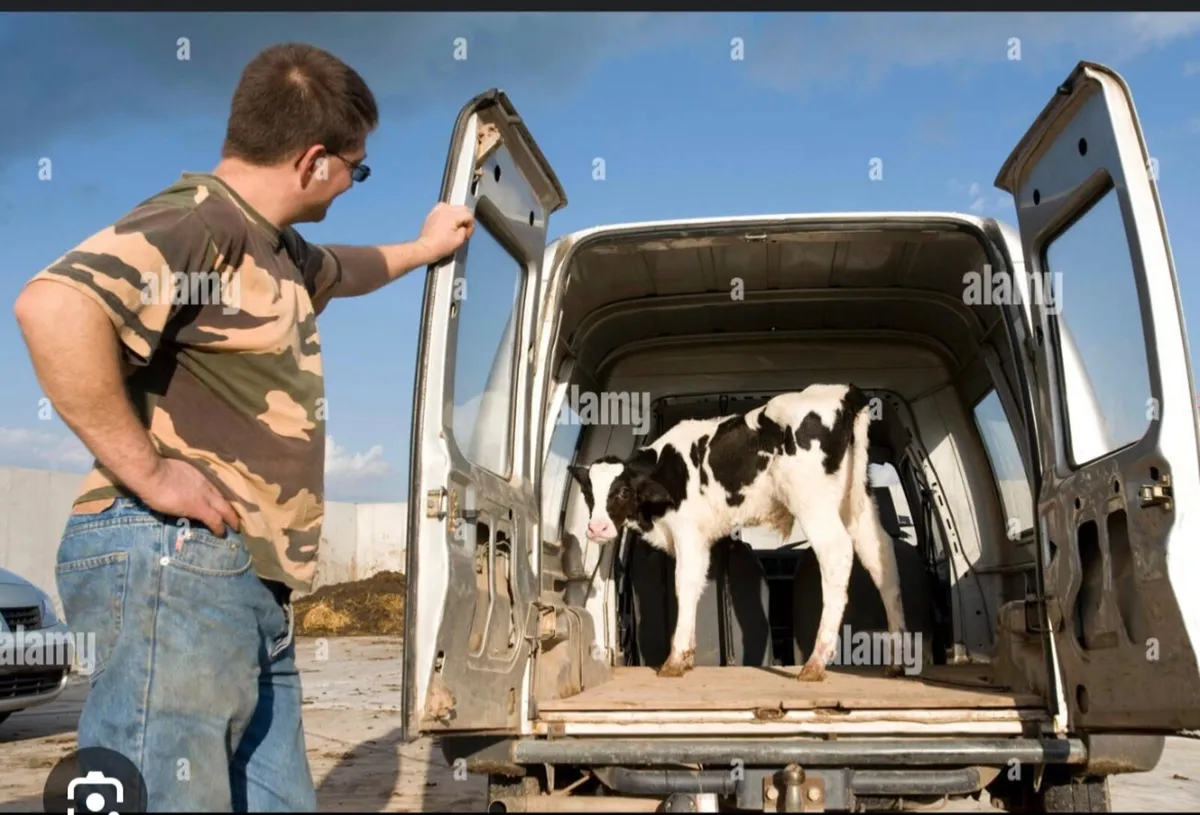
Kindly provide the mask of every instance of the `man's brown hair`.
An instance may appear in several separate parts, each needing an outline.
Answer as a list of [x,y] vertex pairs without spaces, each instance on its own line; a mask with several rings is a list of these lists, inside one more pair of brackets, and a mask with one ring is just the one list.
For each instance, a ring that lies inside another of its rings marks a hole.
[[330,153],[348,152],[360,147],[378,123],[378,111],[375,98],[362,77],[345,63],[322,49],[306,44],[288,43],[269,47],[253,58],[244,69],[233,97],[222,155],[264,166],[275,165],[292,155],[322,143]]

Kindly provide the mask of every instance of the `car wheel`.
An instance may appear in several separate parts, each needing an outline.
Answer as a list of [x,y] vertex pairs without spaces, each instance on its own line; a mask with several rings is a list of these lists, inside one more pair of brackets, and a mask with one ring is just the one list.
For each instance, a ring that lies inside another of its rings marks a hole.
[[1030,782],[1003,783],[989,788],[993,807],[1009,813],[1051,813],[1064,812],[1107,813],[1112,811],[1108,775],[1072,776],[1057,767],[1047,767],[1040,786],[1035,792]]
[[1046,779],[1035,797],[1037,808],[1033,811],[1050,813],[1061,812],[1107,813],[1112,811],[1108,776],[1087,776],[1065,779]]

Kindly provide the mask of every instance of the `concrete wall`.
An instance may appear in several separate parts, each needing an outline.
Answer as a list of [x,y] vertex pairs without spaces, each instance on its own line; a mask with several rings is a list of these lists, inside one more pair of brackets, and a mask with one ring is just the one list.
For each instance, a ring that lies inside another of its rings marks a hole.
[[32,582],[55,599],[56,606],[61,612],[61,605],[58,601],[54,569],[59,539],[81,480],[79,474],[14,468],[0,468],[0,566]]
[[[55,562],[60,537],[82,477],[75,473],[0,467],[0,566],[29,580],[51,595],[59,608],[55,578]],[[314,589],[326,585],[362,579],[384,570],[404,571],[407,503],[363,503],[327,502]]]
[[[0,467],[0,565],[31,581],[57,599],[54,568],[60,536],[82,476],[73,473]],[[367,578],[380,571],[405,571],[407,503],[361,503],[327,502],[314,588]],[[1032,524],[1032,504],[1024,482],[1001,484],[1007,509],[1026,526]],[[556,539],[557,513],[544,524],[544,535]],[[565,461],[555,471],[563,485]]]

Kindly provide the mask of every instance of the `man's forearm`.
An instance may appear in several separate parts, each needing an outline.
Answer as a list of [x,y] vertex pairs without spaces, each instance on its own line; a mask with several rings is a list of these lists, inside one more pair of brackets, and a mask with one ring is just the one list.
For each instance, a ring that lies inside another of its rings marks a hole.
[[369,293],[380,288],[413,270],[431,264],[441,258],[434,257],[418,240],[413,242],[376,246],[355,246],[333,245],[327,247],[341,259],[343,270],[342,280],[334,296],[341,297],[354,297]]
[[112,325],[101,309],[82,295],[53,282],[38,281],[30,285],[18,300],[15,310],[40,385],[65,423],[76,433],[100,463],[122,483],[137,494],[156,475],[162,460],[129,401],[122,373],[118,340]]

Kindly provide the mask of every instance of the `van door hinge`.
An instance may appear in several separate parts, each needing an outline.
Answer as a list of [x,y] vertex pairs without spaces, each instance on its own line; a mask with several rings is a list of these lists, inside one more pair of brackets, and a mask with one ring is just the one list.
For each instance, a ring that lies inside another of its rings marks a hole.
[[1032,335],[1026,335],[1024,339],[1024,349],[1027,357],[1030,362],[1036,364],[1037,358],[1036,343]]
[[1064,617],[1059,599],[1055,596],[1049,595],[1042,599],[1032,596],[1026,597],[1024,601],[1024,631],[1028,634],[1041,634],[1058,632],[1063,629]]
[[1165,511],[1170,512],[1173,506],[1173,491],[1169,474],[1163,474],[1157,483],[1142,485],[1139,490],[1139,501],[1142,508],[1161,505]]
[[447,513],[445,505],[448,491],[444,488],[438,488],[427,492],[426,503],[426,517],[432,519],[441,520],[445,518]]
[[477,132],[477,139],[474,175],[475,180],[481,177],[483,172],[483,166],[499,147],[501,143],[500,132],[494,123],[481,124]]

